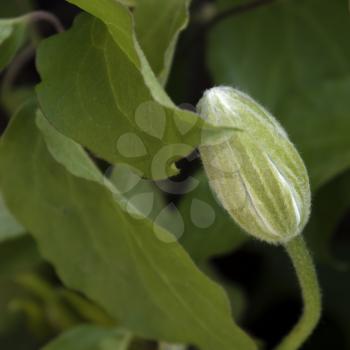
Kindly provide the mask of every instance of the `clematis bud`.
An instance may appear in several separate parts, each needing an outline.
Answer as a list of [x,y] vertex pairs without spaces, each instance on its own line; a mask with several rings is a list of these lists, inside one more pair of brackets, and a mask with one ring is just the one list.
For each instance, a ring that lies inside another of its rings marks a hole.
[[202,159],[211,187],[224,207],[235,221],[246,231],[257,238],[275,244],[284,243],[301,233],[309,218],[311,197],[309,181],[307,171],[301,157],[284,130],[274,117],[250,97],[230,87],[217,87],[205,92],[204,96],[198,104],[198,110],[201,116],[216,125],[231,126],[238,129],[226,139],[214,144],[203,144],[200,149]]

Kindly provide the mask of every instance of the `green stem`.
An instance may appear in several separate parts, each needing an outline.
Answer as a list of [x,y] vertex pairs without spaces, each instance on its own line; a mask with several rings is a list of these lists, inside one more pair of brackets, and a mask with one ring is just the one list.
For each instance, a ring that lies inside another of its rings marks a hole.
[[298,322],[292,330],[281,342],[276,348],[275,350],[297,350],[311,334],[315,328],[321,316],[321,294],[317,277],[313,262],[306,245],[302,236],[298,236],[298,237],[287,243],[285,247],[293,263],[298,279],[302,293],[304,306],[302,315]]

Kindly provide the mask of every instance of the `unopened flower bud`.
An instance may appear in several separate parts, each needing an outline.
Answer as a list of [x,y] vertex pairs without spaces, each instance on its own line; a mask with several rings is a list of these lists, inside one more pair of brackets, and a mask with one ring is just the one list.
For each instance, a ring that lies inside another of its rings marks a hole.
[[281,126],[273,116],[251,98],[243,93],[229,87],[217,87],[207,91],[199,103],[198,110],[201,116],[215,125],[231,126],[238,129],[227,138],[216,144],[203,144],[200,149],[202,159],[211,187],[224,207],[235,221],[246,231],[257,238],[274,244],[285,243],[297,235],[301,233],[309,218],[311,197],[308,175],[304,164],[296,149]]

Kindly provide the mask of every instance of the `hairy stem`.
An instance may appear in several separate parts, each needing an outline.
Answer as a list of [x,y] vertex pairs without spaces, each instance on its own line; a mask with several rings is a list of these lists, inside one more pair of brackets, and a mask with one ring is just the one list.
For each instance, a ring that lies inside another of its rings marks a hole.
[[286,249],[293,263],[297,275],[301,290],[304,304],[303,312],[301,317],[298,322],[292,330],[281,342],[276,348],[275,350],[297,350],[311,334],[315,328],[321,316],[321,294],[317,277],[313,262],[302,236],[299,236],[286,244]]

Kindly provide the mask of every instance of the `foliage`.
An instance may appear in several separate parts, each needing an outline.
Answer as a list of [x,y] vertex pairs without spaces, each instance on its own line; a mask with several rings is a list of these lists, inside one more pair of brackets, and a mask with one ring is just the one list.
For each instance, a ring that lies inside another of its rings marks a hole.
[[[2,130],[0,154],[0,347],[16,350],[96,349],[145,350],[165,349],[248,350],[274,346],[295,320],[297,307],[289,316],[288,306],[277,307],[282,299],[294,300],[298,296],[294,277],[278,251],[253,242],[232,220],[211,189],[196,150],[203,145],[210,146],[244,131],[225,124],[220,126],[199,116],[194,107],[179,105],[179,96],[195,106],[205,89],[217,85],[231,85],[251,95],[278,118],[305,161],[311,180],[313,203],[311,217],[303,233],[317,261],[324,293],[324,321],[304,349],[318,349],[329,342],[341,350],[349,347],[349,302],[343,295],[348,289],[348,239],[343,231],[348,228],[350,147],[350,41],[349,1],[305,0],[222,0],[208,1],[170,0],[63,0],[45,5],[53,13],[36,12],[44,7],[40,1],[18,0],[0,4],[0,113]],[[53,35],[50,25],[57,23],[53,14],[63,20],[67,30]],[[271,306],[280,309],[275,318]]]

